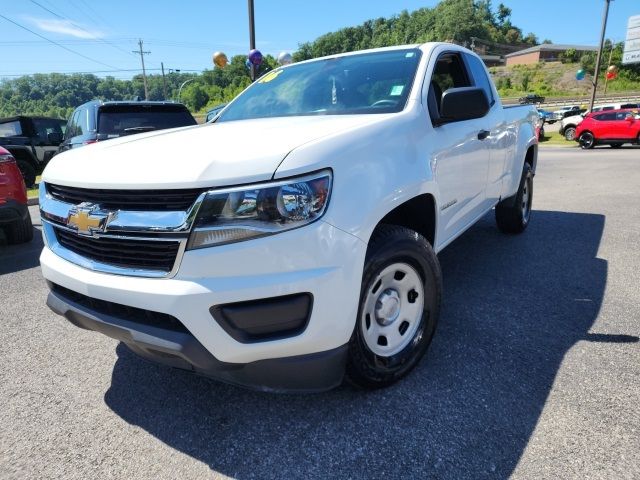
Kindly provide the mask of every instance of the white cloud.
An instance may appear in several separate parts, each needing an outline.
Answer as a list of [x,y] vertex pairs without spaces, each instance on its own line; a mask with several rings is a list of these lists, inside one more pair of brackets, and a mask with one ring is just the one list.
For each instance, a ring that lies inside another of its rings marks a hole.
[[101,38],[105,35],[97,30],[93,30],[64,19],[44,19],[32,17],[28,19],[41,30],[84,39],[94,39]]

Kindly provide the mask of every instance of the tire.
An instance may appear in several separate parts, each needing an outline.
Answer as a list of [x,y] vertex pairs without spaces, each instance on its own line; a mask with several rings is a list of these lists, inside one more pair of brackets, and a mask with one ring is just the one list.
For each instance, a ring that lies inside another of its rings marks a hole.
[[504,233],[513,234],[522,233],[527,227],[530,221],[533,195],[533,173],[529,164],[525,162],[518,190],[515,196],[506,199],[496,205],[495,212],[496,223],[499,229]]
[[28,188],[32,188],[35,184],[36,176],[36,172],[33,166],[27,162],[21,159],[16,159],[17,165],[23,177],[25,184]]
[[438,319],[442,292],[442,279],[438,260],[431,246],[423,236],[407,228],[391,225],[381,225],[375,231],[369,243],[364,268],[357,321],[350,341],[345,377],[348,382],[358,387],[370,389],[387,387],[404,377],[416,366],[427,350],[433,336]]
[[33,239],[33,227],[31,218],[28,214],[26,219],[13,222],[7,226],[5,231],[7,238],[9,244],[17,244],[29,242]]
[[580,136],[578,140],[581,148],[586,150],[587,149],[592,149],[595,145],[595,138],[591,132],[585,132],[580,135]]
[[574,141],[575,139],[576,128],[572,126],[565,128],[564,132],[563,133],[564,136],[567,141]]
[[611,146],[610,147],[615,149],[620,148],[623,146],[623,143],[613,143],[609,145]]

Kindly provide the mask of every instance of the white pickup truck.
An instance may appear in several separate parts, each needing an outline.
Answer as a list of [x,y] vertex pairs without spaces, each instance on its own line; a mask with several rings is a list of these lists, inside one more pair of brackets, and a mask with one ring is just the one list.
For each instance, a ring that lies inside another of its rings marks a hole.
[[335,387],[345,379],[365,388],[385,387],[407,374],[424,355],[435,331],[442,293],[441,272],[436,254],[494,208],[498,227],[506,233],[522,233],[530,221],[533,179],[537,161],[536,112],[533,106],[504,107],[479,56],[451,43],[429,43],[342,54],[298,63],[268,72],[227,106],[214,123],[109,140],[55,156],[43,174],[39,196],[45,246],[40,259],[43,274],[51,289],[47,302],[51,309],[81,328],[98,331],[120,341],[145,358],[235,384],[271,391],[316,391]]

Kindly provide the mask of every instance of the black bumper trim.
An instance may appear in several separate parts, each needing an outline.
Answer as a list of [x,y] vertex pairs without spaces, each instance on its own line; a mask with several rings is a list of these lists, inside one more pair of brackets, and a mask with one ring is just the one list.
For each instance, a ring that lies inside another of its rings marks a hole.
[[28,206],[17,201],[12,199],[8,199],[4,204],[0,204],[0,224],[11,223],[22,220],[26,220],[29,213]]
[[47,304],[53,312],[64,317],[73,324],[81,328],[99,332],[124,343],[137,354],[152,361],[173,367],[188,370],[228,383],[262,391],[301,393],[308,393],[328,390],[337,386],[342,382],[346,360],[347,345],[323,352],[289,357],[261,360],[244,364],[222,362],[215,358],[191,333],[179,332],[141,324],[91,310],[62,296],[58,292],[50,291],[47,300]]

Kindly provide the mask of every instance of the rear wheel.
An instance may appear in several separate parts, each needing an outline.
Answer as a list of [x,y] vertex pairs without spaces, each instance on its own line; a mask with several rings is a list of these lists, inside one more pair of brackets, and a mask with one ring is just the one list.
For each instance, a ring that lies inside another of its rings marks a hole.
[[407,228],[390,225],[382,225],[376,229],[369,244],[364,268],[357,321],[349,345],[349,353],[346,370],[346,379],[354,385],[365,388],[379,388],[391,385],[409,373],[417,364],[427,350],[434,332],[438,318],[442,286],[440,266],[431,246],[423,236]]
[[567,141],[574,141],[575,139],[575,135],[576,131],[575,127],[567,127],[564,131],[564,136]]
[[30,188],[34,186],[36,178],[36,173],[34,167],[27,162],[21,159],[16,159],[16,163],[23,177],[26,187]]
[[495,216],[497,225],[500,230],[505,233],[520,233],[524,231],[528,225],[530,220],[533,194],[533,175],[531,166],[525,162],[518,191],[514,197],[507,198],[498,204],[495,209]]
[[595,138],[591,132],[585,132],[580,135],[579,140],[580,147],[583,149],[591,149],[594,147],[595,143]]
[[6,228],[6,233],[7,239],[10,244],[16,244],[30,242],[33,238],[33,227],[31,219],[29,215],[27,215],[26,219],[21,219],[11,223]]

